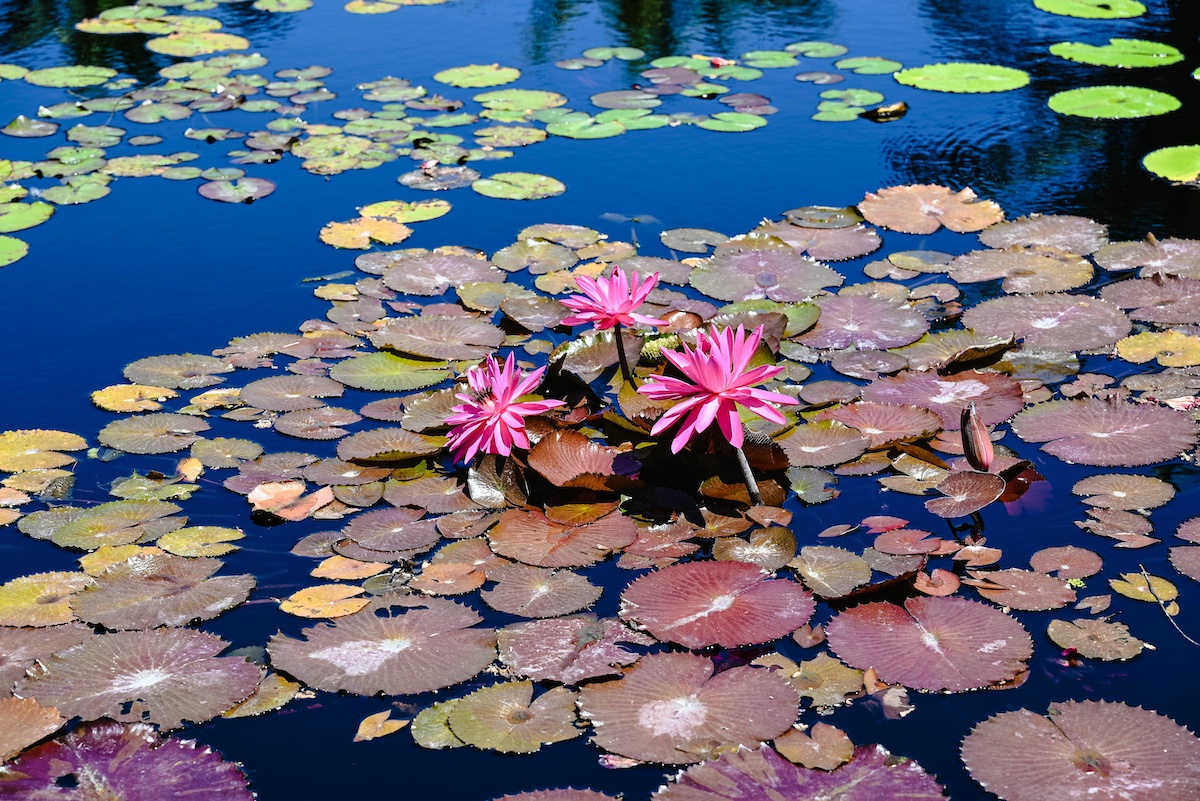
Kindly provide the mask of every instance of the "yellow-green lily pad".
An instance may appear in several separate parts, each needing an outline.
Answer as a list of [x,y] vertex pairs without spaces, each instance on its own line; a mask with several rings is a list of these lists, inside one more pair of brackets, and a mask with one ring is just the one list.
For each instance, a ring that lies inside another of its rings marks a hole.
[[472,183],[472,189],[478,193],[488,197],[515,200],[530,200],[547,198],[562,194],[566,189],[565,185],[553,178],[545,175],[521,172],[496,173],[488,178],[482,178]]
[[497,63],[488,65],[468,65],[452,68],[438,72],[433,76],[436,81],[460,88],[480,88],[503,85],[517,80],[522,73],[516,68],[502,66]]

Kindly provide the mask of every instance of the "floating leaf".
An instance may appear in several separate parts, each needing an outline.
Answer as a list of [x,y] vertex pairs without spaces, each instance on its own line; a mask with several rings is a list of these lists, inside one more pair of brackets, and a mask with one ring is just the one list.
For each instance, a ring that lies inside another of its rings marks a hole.
[[280,610],[299,617],[310,618],[336,618],[351,615],[363,609],[370,601],[362,596],[364,588],[339,584],[326,584],[302,589],[280,602]]
[[461,88],[481,88],[501,85],[513,82],[519,78],[521,74],[520,70],[510,67],[503,67],[498,64],[478,65],[473,64],[444,70],[434,74],[434,80]]
[[150,39],[145,46],[151,51],[173,56],[187,58],[210,54],[226,50],[246,50],[250,48],[250,42],[246,38],[227,33],[211,32],[177,33]]
[[382,273],[384,283],[390,288],[402,293],[426,296],[442,295],[450,288],[476,282],[503,282],[506,275],[489,261],[468,256],[432,253],[425,255],[412,255],[389,259]]
[[874,667],[881,681],[902,684],[916,689],[962,691],[1011,682],[1025,669],[1025,661],[1032,655],[1032,640],[1019,622],[991,606],[955,597],[919,597],[907,599],[903,607],[881,602],[863,604],[839,613],[825,628],[832,650],[850,665],[864,669]]
[[1013,419],[1012,428],[1023,440],[1045,444],[1043,450],[1068,462],[1102,466],[1137,466],[1170,460],[1195,445],[1199,433],[1196,423],[1188,415],[1157,405],[1138,405],[1094,399],[1050,401],[1028,408]]
[[126,379],[135,384],[140,384],[165,387],[171,389],[195,389],[217,384],[223,381],[217,374],[232,372],[234,368],[220,359],[209,356],[194,354],[182,354],[146,357],[133,362],[126,366],[123,372]]
[[647,636],[634,631],[614,619],[598,619],[590,614],[515,624],[499,631],[499,648],[502,661],[519,675],[538,680],[549,680],[572,684],[591,678],[622,673],[621,667],[633,664],[640,655],[623,647],[619,643],[649,645],[654,641]]
[[760,667],[734,667],[715,675],[711,659],[692,654],[672,652],[646,655],[620,679],[588,684],[581,690],[579,698],[580,715],[594,724],[592,742],[611,752],[641,760],[670,764],[702,762],[707,752],[722,744],[750,746],[784,733],[798,715],[798,697],[782,675]]
[[1063,620],[1053,620],[1048,627],[1047,634],[1059,647],[1076,651],[1083,657],[1109,661],[1129,659],[1141,653],[1146,644],[1129,633],[1128,627],[1120,623],[1085,618],[1070,622]]
[[1000,476],[989,473],[970,471],[963,471],[949,475],[937,485],[937,490],[946,497],[931,499],[925,503],[926,509],[941,517],[949,519],[966,516],[974,513],[998,499],[1005,490],[1006,482]]
[[497,582],[496,586],[480,595],[492,609],[512,614],[536,618],[548,618],[576,612],[594,603],[601,596],[602,588],[592,584],[584,577],[568,570],[554,570],[511,563],[494,568],[487,577]]
[[556,196],[566,191],[565,185],[549,176],[520,172],[496,173],[488,178],[476,180],[472,185],[473,190],[488,197],[515,200],[535,200]]
[[277,633],[268,643],[272,664],[317,689],[371,695],[381,692],[390,695],[414,694],[447,687],[472,678],[491,663],[496,654],[493,630],[472,628],[483,619],[469,608],[447,600],[429,599],[424,608],[414,608],[389,617],[379,617],[372,609],[304,630],[305,640],[296,640]]
[[12,202],[0,204],[0,233],[9,233],[34,227],[43,223],[53,215],[55,207],[50,204],[41,202],[27,203]]
[[1041,10],[1057,15],[1093,19],[1115,19],[1136,17],[1146,13],[1146,6],[1136,0],[1034,0],[1034,5]]
[[1129,474],[1105,474],[1090,476],[1077,482],[1072,488],[1072,493],[1079,496],[1086,496],[1084,502],[1091,506],[1108,509],[1129,510],[1147,510],[1159,507],[1171,500],[1175,494],[1175,489],[1170,483],[1154,477]]
[[1031,567],[1038,572],[1047,573],[1055,573],[1062,579],[1086,578],[1100,571],[1103,563],[1099,555],[1087,549],[1074,546],[1057,546],[1042,549],[1034,553],[1030,558]]
[[[67,721],[53,708],[42,707],[35,699],[24,699],[12,697],[0,698],[0,763],[4,763],[31,745],[58,730]],[[4,789],[3,778],[0,778],[0,789]]]
[[1143,166],[1153,174],[1176,183],[1194,183],[1200,176],[1200,145],[1182,145],[1161,148],[1148,153],[1142,160]]
[[245,177],[232,181],[225,180],[208,182],[200,185],[197,190],[201,195],[208,199],[231,203],[242,203],[249,204],[273,193],[276,187],[275,183],[266,179]]
[[1127,317],[1114,305],[1103,300],[1059,294],[1042,296],[1005,297],[988,300],[966,311],[962,319],[963,325],[985,335],[1022,339],[1027,347],[1059,350],[1086,350],[1106,348],[1128,334],[1132,327]]
[[1040,611],[1060,608],[1076,601],[1075,592],[1064,578],[1055,578],[1040,572],[1015,569],[1005,569],[975,574],[985,579],[986,585],[977,587],[980,594],[998,604],[1014,609],[1030,611]]
[[34,429],[0,432],[0,471],[9,472],[18,472],[28,470],[60,467],[74,463],[75,458],[57,451],[77,451],[87,447],[86,440],[72,433],[52,430]]
[[17,685],[18,695],[37,697],[41,703],[55,706],[65,715],[91,721],[105,716],[124,721],[141,720],[159,725],[164,730],[178,727],[185,721],[204,722],[249,696],[258,684],[261,669],[239,657],[216,657],[228,644],[215,635],[188,629],[161,629],[150,631],[117,632],[94,638],[42,663]]
[[28,254],[28,244],[22,240],[12,237],[4,236],[0,236],[0,267],[6,266],[19,260]]
[[877,225],[906,233],[931,234],[943,226],[957,233],[979,231],[1001,220],[1004,213],[994,201],[980,200],[972,190],[965,188],[956,193],[945,187],[936,185],[910,185],[886,188],[874,193],[868,192],[858,207],[867,220]]
[[106,67],[90,66],[61,66],[29,71],[22,76],[26,82],[36,86],[60,88],[79,88],[100,85],[117,76],[117,71]]
[[575,694],[564,687],[554,688],[533,699],[533,684],[528,681],[501,683],[482,688],[460,699],[449,712],[447,719],[451,731],[464,742],[479,748],[492,749],[504,753],[534,753],[543,745],[575,738],[582,733],[575,725]]
[[188,558],[161,553],[134,556],[112,566],[95,578],[94,582],[72,599],[72,609],[81,620],[116,630],[155,628],[161,626],[183,626],[193,621],[210,619],[244,602],[256,584],[253,575],[210,577],[222,566],[220,560],[205,558]]
[[1126,119],[1162,115],[1180,108],[1180,100],[1169,94],[1148,88],[1125,86],[1092,86],[1058,92],[1050,96],[1047,103],[1051,110],[1061,114],[1096,119]]
[[79,623],[66,624],[40,628],[20,627],[7,624],[0,628],[0,685],[9,690],[37,661],[44,661],[55,653],[69,649],[96,635],[91,628]]
[[390,718],[391,709],[367,716],[361,721],[352,742],[359,742],[372,740],[395,733],[409,724],[409,720],[399,720]]
[[209,423],[192,416],[172,413],[154,413],[137,417],[126,418],[109,423],[97,435],[102,444],[130,453],[145,454],[160,454],[182,450],[200,439],[199,433],[209,429]]
[[840,286],[844,279],[839,273],[813,259],[799,255],[789,248],[762,250],[751,249],[726,251],[698,265],[688,278],[691,285],[710,297],[730,301],[740,301],[765,298],[785,302],[801,302],[818,295],[823,288]]
[[1126,597],[1136,600],[1152,603],[1163,603],[1172,601],[1178,597],[1178,590],[1174,584],[1160,577],[1141,573],[1127,573],[1121,575],[1121,579],[1110,579],[1109,583],[1113,590]]
[[329,373],[330,377],[344,385],[358,389],[393,392],[419,389],[439,383],[450,376],[446,362],[416,360],[384,352],[366,354],[334,364]]
[[696,649],[718,644],[727,647],[765,642],[784,636],[807,622],[814,612],[813,596],[795,582],[770,578],[768,573],[753,564],[738,562],[694,562],[669,566],[639,578],[622,595],[620,616],[646,629],[660,640],[675,642]]
[[80,591],[91,581],[85,573],[59,571],[34,574],[18,577],[0,585],[0,625],[44,627],[67,623],[75,619],[70,603],[71,597]]
[[821,413],[818,419],[834,420],[858,430],[869,439],[870,447],[876,448],[894,441],[917,439],[942,429],[942,419],[933,412],[916,406],[859,402],[849,404]]
[[899,71],[893,77],[900,84],[933,91],[956,93],[985,93],[1011,91],[1026,86],[1030,81],[1030,74],[1022,70],[997,65],[977,63],[952,62],[931,64]]
[[978,724],[962,743],[962,758],[971,776],[987,790],[1008,801],[1033,801],[1048,798],[1104,798],[1135,797],[1146,787],[1153,787],[1154,798],[1183,801],[1193,796],[1200,783],[1200,741],[1184,727],[1155,712],[1117,702],[1086,700],[1049,704],[1048,718],[1026,709],[1000,713]]
[[1177,49],[1169,45],[1157,42],[1135,39],[1110,38],[1107,45],[1098,46],[1077,42],[1062,42],[1050,46],[1049,50],[1052,54],[1069,60],[1091,65],[1128,68],[1164,66],[1183,60],[1183,54]]
[[824,598],[836,598],[844,596],[870,581],[872,572],[870,566],[859,556],[845,549],[829,546],[804,546],[798,555],[789,565],[797,571],[811,591]]
[[247,788],[247,779],[236,763],[223,761],[218,753],[191,740],[161,738],[152,726],[142,723],[127,725],[110,721],[83,724],[64,736],[32,749],[8,766],[0,778],[0,792],[15,798],[99,798],[107,795],[132,801],[152,793],[160,797],[187,797],[196,801],[251,801],[255,797]]

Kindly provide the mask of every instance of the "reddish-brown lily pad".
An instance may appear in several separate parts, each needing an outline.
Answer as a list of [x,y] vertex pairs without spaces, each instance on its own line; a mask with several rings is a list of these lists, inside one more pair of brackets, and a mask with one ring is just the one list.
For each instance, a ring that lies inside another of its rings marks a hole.
[[770,578],[770,574],[750,563],[702,561],[670,566],[638,578],[622,595],[620,616],[647,630],[660,640],[676,642],[690,648],[702,648],[711,645],[733,646],[767,642],[786,635],[808,622],[815,608],[813,596],[799,584],[788,580]]
[[882,227],[911,234],[931,234],[943,226],[957,233],[979,231],[1003,219],[1003,211],[994,201],[980,200],[971,189],[965,188],[956,193],[945,187],[934,185],[909,185],[885,188],[874,193],[868,192],[858,208],[867,220]]
[[668,764],[697,763],[716,747],[726,745],[752,746],[784,733],[798,716],[799,697],[782,674],[758,667],[734,667],[714,675],[714,665],[708,658],[686,653],[671,652],[647,655],[620,679],[588,684],[580,691],[579,704],[582,717],[593,723],[593,742],[606,750],[636,759]]
[[1157,801],[1190,801],[1200,795],[1200,739],[1172,720],[1153,711],[1116,702],[1088,700],[1049,704],[1048,718],[1026,709],[1000,713],[978,724],[962,743],[962,759],[974,780],[1005,801],[1043,801],[1048,798],[1069,799],[1153,799]]
[[550,680],[572,685],[585,679],[622,673],[622,667],[632,664],[639,658],[638,654],[623,647],[620,643],[647,645],[654,643],[652,638],[632,630],[615,619],[598,619],[591,614],[519,623],[499,631],[499,648],[502,661],[518,674],[536,680]]
[[1148,404],[1139,405],[1095,399],[1050,401],[1026,409],[1013,420],[1012,428],[1024,441],[1045,443],[1041,449],[1068,462],[1100,466],[1139,466],[1172,459],[1196,444],[1199,428],[1188,414],[1160,406]]
[[877,602],[856,606],[837,615],[825,628],[830,647],[847,664],[861,669],[874,668],[881,681],[900,684],[917,689],[959,691],[977,689],[1010,682],[1026,669],[1025,662],[1032,654],[1032,639],[1018,621],[992,606],[956,597],[919,597],[907,599],[902,607],[891,603]]

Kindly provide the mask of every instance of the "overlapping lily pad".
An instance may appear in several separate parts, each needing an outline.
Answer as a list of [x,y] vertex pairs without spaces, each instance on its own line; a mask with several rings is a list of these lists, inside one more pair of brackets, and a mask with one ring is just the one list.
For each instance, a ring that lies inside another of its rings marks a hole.
[[1197,424],[1187,415],[1162,406],[1138,405],[1094,399],[1049,401],[1026,409],[1013,420],[1012,429],[1025,441],[1043,443],[1042,449],[1068,462],[1102,466],[1135,466],[1170,460],[1196,444],[1198,433]]

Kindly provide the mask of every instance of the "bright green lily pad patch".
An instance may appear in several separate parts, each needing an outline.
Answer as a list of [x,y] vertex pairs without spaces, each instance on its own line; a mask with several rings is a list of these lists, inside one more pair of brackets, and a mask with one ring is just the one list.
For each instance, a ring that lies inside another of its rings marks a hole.
[[7,80],[17,80],[22,78],[28,73],[28,69],[19,65],[7,63],[0,63],[0,81]]
[[799,62],[793,54],[786,51],[762,50],[760,51],[752,51],[742,54],[741,61],[748,67],[763,69],[785,68],[797,66]]
[[488,65],[468,65],[452,68],[438,72],[433,76],[436,81],[460,88],[480,88],[503,85],[517,80],[521,74],[520,70],[510,67],[505,67],[498,64]]
[[495,110],[530,112],[538,110],[559,107],[567,103],[567,98],[555,92],[543,90],[507,89],[481,93],[472,98],[488,109]]
[[1146,12],[1146,6],[1136,0],[1034,0],[1034,5],[1041,10],[1058,15],[1092,19],[1113,19],[1130,18],[1140,16]]
[[450,211],[451,205],[448,201],[436,199],[430,200],[408,202],[402,201],[383,201],[370,204],[360,209],[360,214],[365,217],[372,217],[376,218],[385,217],[403,223],[421,222],[439,218]]
[[1048,100],[1048,106],[1057,113],[1094,119],[1125,119],[1161,115],[1180,108],[1181,102],[1172,95],[1143,87],[1117,86],[1095,86],[1064,91],[1052,95]]
[[530,200],[547,198],[562,194],[567,189],[560,181],[548,176],[522,172],[507,172],[496,174],[488,178],[479,179],[472,183],[472,189],[478,193],[493,198],[517,200]]
[[1063,42],[1050,46],[1049,50],[1052,54],[1069,60],[1091,65],[1127,68],[1163,66],[1176,63],[1183,59],[1183,54],[1174,47],[1166,44],[1145,40],[1112,38],[1104,47],[1075,42]]
[[767,120],[757,115],[735,112],[719,112],[704,120],[697,123],[697,127],[709,130],[723,132],[744,132],[763,127],[767,124]]
[[836,68],[850,71],[859,74],[869,75],[892,74],[902,69],[903,65],[899,62],[875,56],[863,56],[840,59],[833,64]]
[[312,7],[313,3],[312,0],[255,0],[253,7],[259,10],[277,13],[292,13],[302,11]]
[[24,115],[19,115],[6,126],[0,129],[0,133],[17,138],[36,138],[50,136],[57,132],[59,125],[55,123],[42,120],[32,119]]
[[553,135],[577,139],[593,139],[608,138],[626,133],[626,127],[617,121],[602,121],[583,112],[575,112],[564,117],[560,120],[547,124],[546,132]]
[[77,88],[100,85],[113,78],[118,74],[115,70],[105,67],[83,65],[54,67],[30,71],[23,76],[25,82],[38,86],[54,88]]
[[632,47],[595,47],[584,51],[582,55],[586,58],[604,61],[611,59],[616,59],[626,61],[630,61],[642,58],[645,54],[643,50]]
[[204,32],[206,33],[174,34],[149,40],[146,44],[147,49],[163,54],[180,57],[193,57],[228,50],[249,50],[250,42],[243,37],[219,32]]
[[1143,158],[1143,165],[1149,172],[1176,183],[1196,183],[1200,178],[1200,145],[1183,145],[1162,148],[1152,151]]
[[9,233],[34,227],[46,221],[54,212],[54,207],[48,203],[37,202],[33,203],[7,203],[0,206],[0,233]]
[[848,48],[842,45],[823,41],[804,41],[790,44],[785,47],[785,51],[813,58],[833,58],[843,55],[848,52]]
[[5,236],[0,236],[0,267],[6,266],[15,262],[27,255],[29,248],[28,244],[22,240],[13,237]]
[[1021,70],[997,65],[960,62],[949,62],[922,66],[901,71],[894,75],[896,81],[904,85],[934,91],[957,93],[984,93],[1010,91],[1026,86],[1030,80],[1029,74]]

